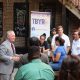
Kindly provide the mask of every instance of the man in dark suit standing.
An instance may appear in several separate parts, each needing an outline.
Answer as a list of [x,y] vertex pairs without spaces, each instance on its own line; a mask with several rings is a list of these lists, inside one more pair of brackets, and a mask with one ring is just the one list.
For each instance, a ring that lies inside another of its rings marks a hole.
[[11,31],[7,31],[7,36],[5,41],[1,43],[0,48],[0,80],[11,80],[11,76],[14,64],[14,61],[18,61],[19,60],[19,56],[16,54],[15,47],[13,43],[15,40],[15,35],[14,31],[10,30]]

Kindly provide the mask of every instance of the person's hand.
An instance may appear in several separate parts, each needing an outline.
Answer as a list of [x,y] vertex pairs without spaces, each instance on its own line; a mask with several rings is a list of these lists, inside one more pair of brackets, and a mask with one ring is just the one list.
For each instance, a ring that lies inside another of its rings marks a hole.
[[15,57],[19,57],[21,55],[17,54],[14,54]]
[[45,53],[45,48],[43,46],[43,53]]
[[14,56],[13,55],[12,60],[17,61],[21,60],[20,59],[20,57],[18,56]]
[[53,55],[52,51],[51,53],[50,51],[50,57],[54,56]]
[[18,57],[20,57],[24,55],[22,54],[16,54],[13,56]]

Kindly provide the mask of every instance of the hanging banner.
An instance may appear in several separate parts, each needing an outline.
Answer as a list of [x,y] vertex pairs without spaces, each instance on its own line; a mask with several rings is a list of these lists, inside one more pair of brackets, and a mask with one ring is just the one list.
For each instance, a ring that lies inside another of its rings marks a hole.
[[34,36],[39,38],[41,34],[42,35],[44,32],[46,34],[46,38],[48,38],[50,35],[50,19],[51,15],[50,12],[41,12],[31,11],[31,25],[30,29],[31,27],[30,32],[30,37],[33,37]]

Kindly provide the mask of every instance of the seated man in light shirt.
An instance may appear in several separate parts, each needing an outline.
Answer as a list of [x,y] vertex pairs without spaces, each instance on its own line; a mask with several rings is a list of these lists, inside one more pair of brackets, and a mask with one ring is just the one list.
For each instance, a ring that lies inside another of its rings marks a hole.
[[[54,80],[54,73],[51,67],[47,64],[46,64],[40,60],[40,48],[37,44],[36,47],[34,44],[33,46],[31,45],[29,46],[29,50],[28,57],[29,63],[24,65],[20,68],[19,69],[16,74],[14,80]],[[30,41],[30,44],[34,43]]]
[[61,25],[57,27],[57,33],[59,33],[53,36],[51,45],[52,47],[52,49],[54,52],[57,47],[55,43],[55,38],[56,36],[60,36],[61,38],[65,40],[64,46],[67,53],[69,52],[70,48],[70,41],[68,36],[63,33],[63,27]]
[[79,35],[80,37],[80,32],[78,30],[74,30],[73,32],[73,36],[72,49],[71,48],[72,53],[70,54],[75,55],[80,55],[80,39]]
[[[19,61],[16,63],[14,64],[17,65],[18,68],[23,65],[26,64],[30,63],[29,62],[28,57],[28,53],[24,53],[26,54],[21,54],[20,57]],[[28,42],[27,51],[29,48],[29,46],[39,46],[40,44],[39,43],[39,39],[36,37],[32,37],[30,38],[29,38]],[[49,64],[49,60],[47,55],[43,53],[40,52],[40,57],[41,61],[47,64]],[[30,51],[28,51],[28,52],[29,52]]]

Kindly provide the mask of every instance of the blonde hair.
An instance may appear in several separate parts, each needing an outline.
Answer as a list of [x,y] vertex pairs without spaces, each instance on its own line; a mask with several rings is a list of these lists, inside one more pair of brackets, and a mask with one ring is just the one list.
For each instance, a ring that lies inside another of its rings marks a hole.
[[13,30],[8,30],[10,31],[7,31],[6,37],[8,38],[10,34],[14,33],[15,34]]
[[6,40],[10,34],[10,33],[14,32],[13,33],[15,32],[12,30],[10,30],[6,32],[1,39],[0,44]]

